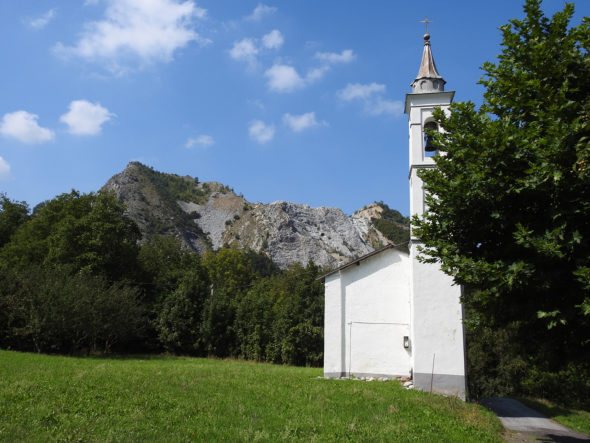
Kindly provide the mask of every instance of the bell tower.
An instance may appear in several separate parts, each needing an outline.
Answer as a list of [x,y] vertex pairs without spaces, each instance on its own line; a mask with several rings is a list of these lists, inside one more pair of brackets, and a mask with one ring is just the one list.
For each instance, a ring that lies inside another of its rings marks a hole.
[[[439,263],[420,263],[417,258],[421,241],[412,232],[410,243],[410,290],[411,324],[410,339],[414,384],[419,390],[436,392],[465,398],[466,392],[463,311],[460,301],[461,287],[453,284],[452,278],[441,271]],[[409,170],[410,192],[410,215],[422,216],[426,210],[422,179],[418,175],[418,170],[435,167],[434,157],[437,153],[424,129],[439,130],[432,116],[434,109],[439,107],[445,112],[449,112],[449,107],[453,99],[454,91],[444,91],[445,81],[438,73],[432,53],[429,33],[424,36],[424,47],[418,75],[411,84],[412,92],[406,95],[405,112],[409,117]]]

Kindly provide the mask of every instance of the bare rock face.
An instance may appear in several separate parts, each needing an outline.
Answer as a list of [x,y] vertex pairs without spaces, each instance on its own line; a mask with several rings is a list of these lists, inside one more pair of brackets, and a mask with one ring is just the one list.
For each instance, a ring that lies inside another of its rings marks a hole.
[[266,254],[282,269],[297,263],[305,265],[310,261],[324,268],[332,268],[368,253],[388,242],[384,235],[375,228],[372,221],[379,216],[381,207],[375,204],[367,206],[349,218],[340,209],[324,207],[312,208],[308,205],[279,201],[267,204],[249,202],[222,184],[215,182],[200,183],[194,178],[161,173],[136,162],[131,162],[123,172],[112,177],[102,189],[114,192],[127,207],[128,215],[136,221],[146,242],[151,235],[172,235],[180,239],[185,247],[193,249],[200,253],[225,247],[248,249]]
[[224,238],[227,243],[235,242],[238,247],[249,247],[257,251],[266,253],[280,267],[285,268],[294,263],[306,264],[311,261],[320,266],[328,268],[365,254],[373,250],[363,239],[351,220],[340,209],[323,207],[312,208],[307,205],[278,201],[267,205],[257,204],[239,216],[226,231]]
[[214,250],[221,248],[224,244],[224,233],[233,220],[236,215],[240,213],[243,206],[246,202],[243,198],[237,196],[232,192],[226,193],[214,192],[205,203],[201,205],[191,202],[177,201],[178,205],[187,213],[193,212],[200,215],[194,221],[208,237]]
[[383,207],[376,203],[373,203],[357,211],[351,216],[351,220],[357,230],[366,242],[374,249],[378,249],[391,241],[382,233],[374,226],[374,220],[380,219],[382,217]]
[[114,192],[120,201],[126,205],[128,215],[138,224],[144,242],[154,235],[167,235],[179,238],[185,247],[193,249],[202,254],[209,248],[208,239],[198,228],[190,217],[176,202],[172,197],[173,193],[169,188],[170,183],[178,183],[180,188],[196,186],[197,190],[207,194],[202,189],[205,184],[197,184],[191,177],[182,177],[160,173],[137,162],[130,162],[124,171],[114,176],[103,186],[102,190]]

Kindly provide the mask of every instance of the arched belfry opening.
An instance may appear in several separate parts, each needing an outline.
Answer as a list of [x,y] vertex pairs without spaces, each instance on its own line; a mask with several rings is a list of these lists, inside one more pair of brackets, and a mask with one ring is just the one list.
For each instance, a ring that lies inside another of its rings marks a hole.
[[425,157],[429,157],[433,156],[437,153],[437,149],[434,144],[432,132],[438,132],[438,125],[435,121],[431,120],[425,123],[423,127],[423,145],[424,153]]

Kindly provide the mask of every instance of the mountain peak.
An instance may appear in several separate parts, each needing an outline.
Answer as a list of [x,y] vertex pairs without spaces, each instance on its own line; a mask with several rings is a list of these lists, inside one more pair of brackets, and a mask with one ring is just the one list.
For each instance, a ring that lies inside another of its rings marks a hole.
[[385,209],[376,202],[348,217],[339,209],[326,207],[313,208],[308,205],[279,200],[268,204],[252,203],[237,194],[230,188],[218,182],[199,182],[199,178],[159,172],[134,160],[124,170],[107,181],[103,189],[113,191],[126,206],[128,215],[136,221],[146,242],[152,235],[170,235],[180,239],[184,246],[200,253],[225,247],[237,248],[264,253],[283,269],[297,263],[305,265],[310,261],[324,268],[334,267],[341,263],[364,255],[389,242],[385,235],[375,228],[374,222]]

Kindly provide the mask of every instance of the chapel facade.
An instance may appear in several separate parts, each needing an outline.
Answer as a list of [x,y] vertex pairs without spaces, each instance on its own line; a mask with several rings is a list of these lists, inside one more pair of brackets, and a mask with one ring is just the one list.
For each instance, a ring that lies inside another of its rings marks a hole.
[[[325,377],[362,376],[385,377],[411,377],[417,389],[465,398],[466,392],[463,310],[460,300],[461,287],[453,284],[452,278],[441,271],[439,263],[421,263],[417,258],[421,240],[411,233],[408,251],[389,245],[338,268],[324,276],[325,292],[324,371]],[[409,153],[410,215],[422,215],[426,209],[422,179],[417,175],[420,169],[435,167],[433,147],[424,129],[438,129],[432,115],[437,106],[447,113],[455,91],[444,91],[445,81],[437,71],[431,49],[429,34],[425,34],[422,58],[417,78],[411,83],[412,92],[406,94],[405,111],[409,119]]]

